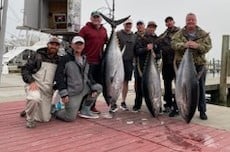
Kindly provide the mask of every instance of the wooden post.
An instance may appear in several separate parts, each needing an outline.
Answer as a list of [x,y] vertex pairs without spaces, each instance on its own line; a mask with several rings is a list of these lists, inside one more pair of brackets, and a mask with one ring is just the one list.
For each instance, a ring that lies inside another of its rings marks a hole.
[[228,56],[227,56],[229,49],[229,35],[223,35],[222,46],[222,51],[221,64],[220,81],[219,95],[220,95],[219,101],[220,103],[225,105],[226,107],[227,105],[227,60]]
[[228,49],[227,54],[228,55],[227,62],[227,71],[228,75],[226,76],[230,77],[230,49]]

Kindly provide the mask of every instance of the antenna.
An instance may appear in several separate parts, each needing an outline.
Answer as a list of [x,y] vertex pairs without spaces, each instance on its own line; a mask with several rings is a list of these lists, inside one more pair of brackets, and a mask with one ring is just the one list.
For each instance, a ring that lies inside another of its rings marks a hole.
[[112,20],[114,20],[115,16],[115,0],[113,0],[112,11]]

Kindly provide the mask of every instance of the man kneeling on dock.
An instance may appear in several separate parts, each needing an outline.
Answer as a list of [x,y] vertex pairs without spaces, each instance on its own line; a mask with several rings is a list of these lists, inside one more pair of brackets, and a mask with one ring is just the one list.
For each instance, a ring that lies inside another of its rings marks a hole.
[[85,42],[83,38],[79,36],[75,36],[72,41],[71,49],[67,51],[67,55],[61,57],[56,72],[55,81],[56,79],[56,85],[62,100],[65,105],[65,109],[59,110],[54,113],[57,119],[60,119],[67,122],[74,121],[79,110],[80,110],[79,116],[85,118],[99,118],[99,116],[91,111],[91,106],[95,103],[96,99],[102,91],[102,85],[98,84],[93,81],[91,73],[89,70],[89,65],[86,60],[86,56],[81,55],[85,45]]
[[58,56],[57,53],[59,49],[60,45],[60,44],[59,40],[55,37],[51,37],[48,42],[47,44],[47,48],[43,48],[38,50],[38,51],[31,55],[27,62],[22,68],[22,76],[23,80],[26,84],[26,89],[25,87],[27,101],[25,109],[26,119],[26,127],[28,128],[32,128],[36,127],[36,123],[35,121],[43,122],[47,122],[50,120],[51,116],[50,111],[51,107],[51,103],[53,92],[53,82],[56,69],[58,60]]

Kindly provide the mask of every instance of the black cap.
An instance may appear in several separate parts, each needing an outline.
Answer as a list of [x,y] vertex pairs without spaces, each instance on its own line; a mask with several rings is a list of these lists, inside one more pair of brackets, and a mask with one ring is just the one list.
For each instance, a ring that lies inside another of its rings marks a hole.
[[154,21],[149,21],[147,25],[147,27],[155,27],[156,29],[157,25]]
[[173,17],[169,16],[165,18],[165,22],[167,22],[169,20],[174,20]]
[[91,16],[94,16],[92,17],[96,16],[100,16],[100,12],[96,11],[92,11],[94,12],[91,12]]
[[145,23],[141,20],[140,20],[138,21],[137,21],[136,25],[141,25]]

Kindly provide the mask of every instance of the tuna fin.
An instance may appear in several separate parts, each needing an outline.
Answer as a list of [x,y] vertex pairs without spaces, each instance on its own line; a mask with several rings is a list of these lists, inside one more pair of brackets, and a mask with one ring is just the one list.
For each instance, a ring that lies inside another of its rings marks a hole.
[[126,45],[125,45],[122,50],[121,52],[122,54],[122,57],[124,53],[126,48]]
[[115,30],[116,26],[118,26],[119,25],[128,19],[130,16],[117,20],[113,20],[104,15],[105,14],[100,13],[100,14],[104,20],[110,24],[113,30],[114,28]]
[[114,71],[114,73],[110,78],[110,82],[113,83],[114,79],[115,76],[116,78],[117,71]]

